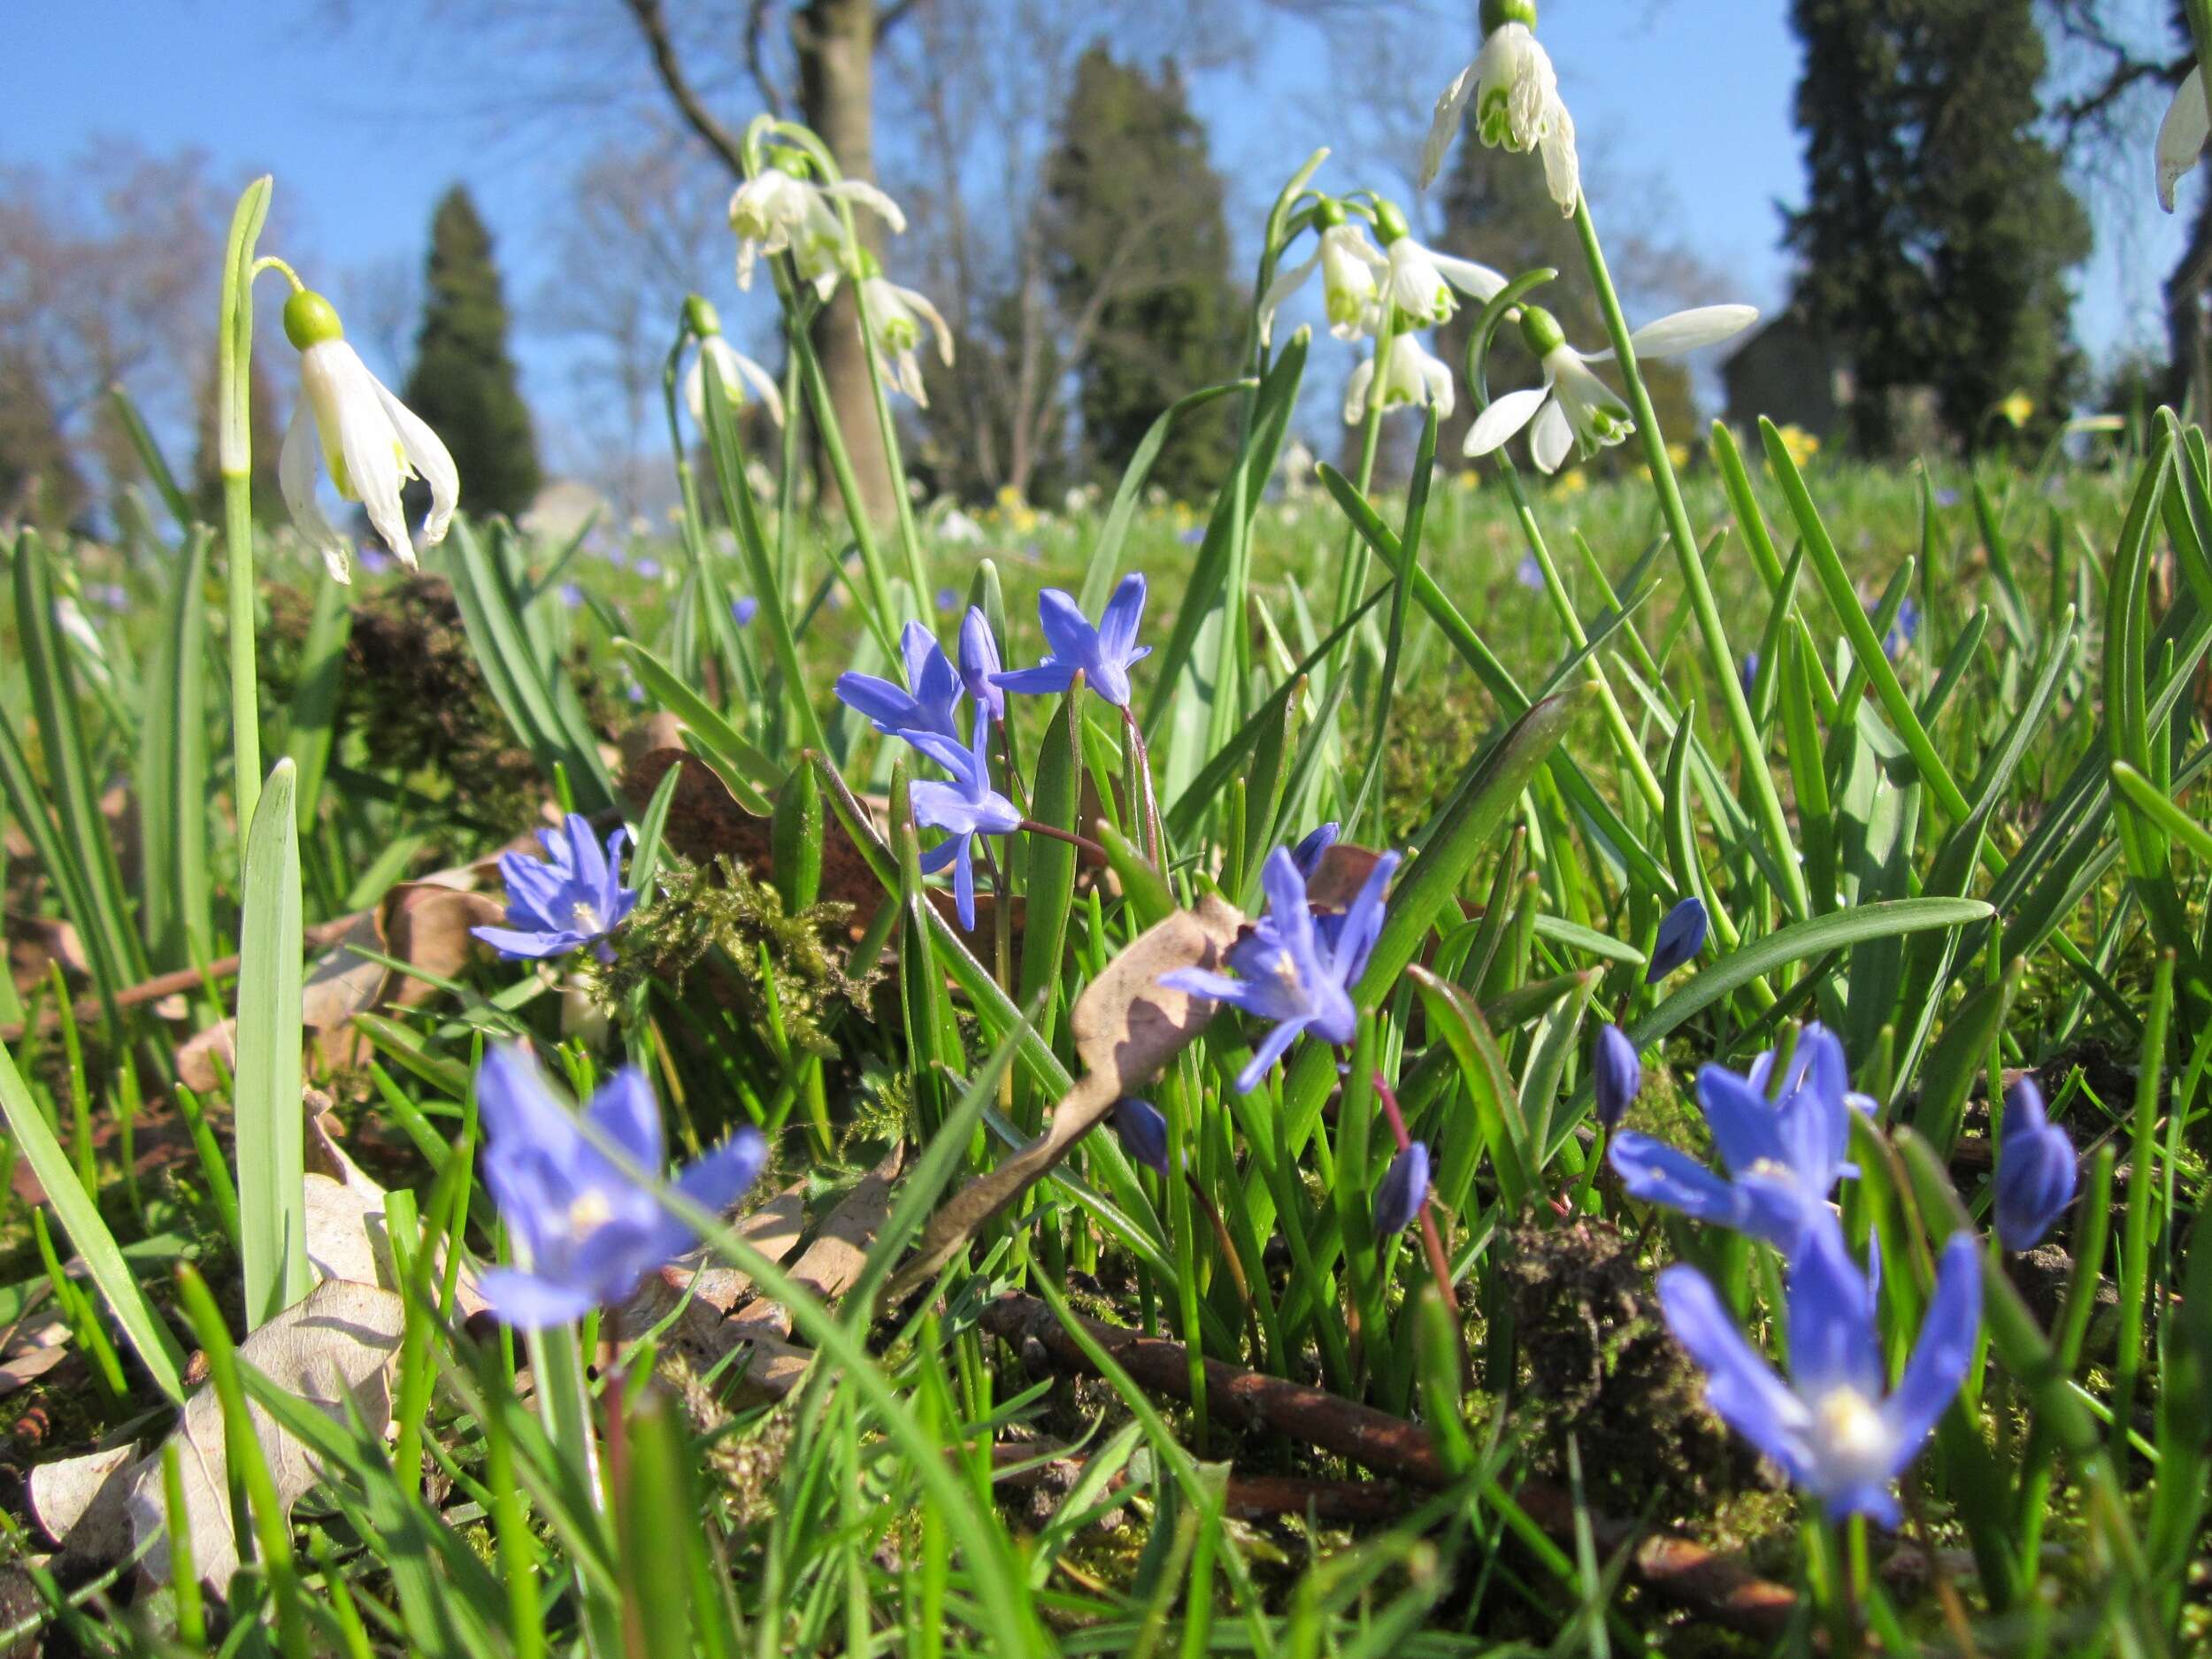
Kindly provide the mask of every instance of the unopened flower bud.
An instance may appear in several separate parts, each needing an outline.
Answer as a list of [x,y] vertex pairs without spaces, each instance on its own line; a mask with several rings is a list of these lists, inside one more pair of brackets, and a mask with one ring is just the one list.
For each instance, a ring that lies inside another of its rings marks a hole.
[[718,334],[723,331],[718,314],[713,303],[702,296],[694,293],[687,297],[684,309],[687,324],[695,335],[703,339]]

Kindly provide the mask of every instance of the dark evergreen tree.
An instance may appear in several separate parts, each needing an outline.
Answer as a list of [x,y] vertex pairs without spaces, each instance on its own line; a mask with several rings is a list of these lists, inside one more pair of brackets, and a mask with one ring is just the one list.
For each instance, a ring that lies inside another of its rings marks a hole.
[[516,369],[507,349],[509,320],[489,234],[465,188],[457,185],[442,197],[434,216],[422,326],[403,401],[439,434],[453,456],[459,476],[462,505],[473,512],[518,514],[529,505],[541,480],[530,416],[518,388]]
[[1926,386],[1949,433],[1970,446],[1990,435],[1993,409],[2014,391],[2026,392],[2047,418],[2062,412],[2080,370],[2067,324],[2071,300],[2066,276],[2089,252],[2089,222],[2062,176],[2061,157],[2038,132],[2037,89],[2047,63],[2033,0],[1793,0],[1793,23],[1806,52],[1795,115],[1805,141],[1809,186],[1806,208],[1786,215],[1786,243],[1801,262],[1795,296],[1814,324],[1844,343],[1855,373],[1852,429],[1860,448],[1881,453],[1897,438],[1901,391]]
[[[1079,60],[1057,144],[1048,161],[1043,212],[1048,272],[1064,316],[1095,319],[1075,363],[1086,461],[1096,476],[1117,477],[1153,420],[1178,396],[1235,373],[1244,306],[1232,279],[1223,180],[1210,163],[1204,130],[1190,111],[1179,73],[1171,61],[1154,76],[1094,45]],[[1195,499],[1210,494],[1223,480],[1235,450],[1231,400],[1221,400],[1184,419],[1154,469],[1153,480],[1175,495]]]
[[0,525],[33,523],[58,527],[72,523],[88,503],[88,491],[73,457],[47,388],[35,365],[20,353],[0,351]]

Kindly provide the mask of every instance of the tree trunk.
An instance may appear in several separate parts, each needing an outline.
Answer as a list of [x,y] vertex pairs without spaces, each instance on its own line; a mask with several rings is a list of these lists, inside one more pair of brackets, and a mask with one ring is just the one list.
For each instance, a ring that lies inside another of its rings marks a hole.
[[[847,177],[872,180],[872,57],[876,37],[875,0],[808,0],[794,17],[803,119],[822,138]],[[860,339],[851,282],[841,282],[814,326],[813,341],[829,386],[833,407],[852,462],[861,499],[850,510],[874,524],[887,521],[896,511],[878,426],[866,357]],[[856,218],[863,245],[873,248],[880,242],[875,217],[864,212]],[[826,501],[836,488],[825,457],[818,453],[816,469]]]

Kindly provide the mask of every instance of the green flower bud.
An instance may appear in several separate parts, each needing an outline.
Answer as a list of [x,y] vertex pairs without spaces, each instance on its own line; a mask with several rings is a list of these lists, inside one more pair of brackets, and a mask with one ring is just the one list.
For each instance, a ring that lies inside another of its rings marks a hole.
[[336,310],[324,296],[311,290],[300,289],[287,300],[281,317],[286,335],[295,348],[303,351],[312,346],[342,339],[342,327]]
[[718,311],[712,303],[703,296],[692,294],[685,301],[685,315],[687,325],[693,334],[702,339],[719,334],[722,331]]
[[1315,222],[1319,228],[1325,230],[1342,227],[1347,221],[1348,214],[1340,203],[1333,198],[1323,198],[1315,207]]
[[1540,307],[1528,305],[1522,308],[1521,331],[1524,341],[1531,353],[1540,360],[1564,343],[1563,333],[1554,316]]
[[1375,204],[1375,222],[1376,240],[1384,249],[1409,235],[1409,227],[1402,213],[1396,204],[1384,198],[1377,197]]
[[773,151],[770,158],[770,165],[795,178],[807,179],[812,172],[811,159],[803,150],[791,147],[781,147]]
[[1481,28],[1486,36],[1509,23],[1517,23],[1533,30],[1537,24],[1537,9],[1533,0],[1484,0],[1479,12]]

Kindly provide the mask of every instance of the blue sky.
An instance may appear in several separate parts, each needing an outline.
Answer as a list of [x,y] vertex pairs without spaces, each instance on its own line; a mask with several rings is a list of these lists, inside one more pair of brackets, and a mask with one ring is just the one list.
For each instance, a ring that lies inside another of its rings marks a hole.
[[[457,178],[471,186],[499,239],[511,297],[526,302],[554,276],[549,235],[576,153],[544,122],[501,131],[473,112],[442,109],[439,92],[473,74],[495,87],[502,65],[457,32],[449,40],[426,28],[420,49],[436,54],[426,73],[409,41],[368,25],[386,0],[366,0],[350,29],[333,29],[325,0],[79,0],[74,5],[18,7],[10,20],[11,107],[0,125],[0,161],[61,164],[95,135],[126,135],[157,151],[199,146],[227,180],[273,168],[279,188],[265,246],[340,266],[419,258],[433,202]],[[1801,150],[1789,116],[1798,59],[1783,0],[1578,0],[1546,8],[1542,28],[1585,140],[1623,179],[1655,180],[1678,235],[1737,282],[1737,296],[1768,307],[1787,286],[1775,205],[1801,195]],[[1221,165],[1265,182],[1260,198],[1313,146],[1336,142],[1328,56],[1311,30],[1261,14],[1263,43],[1256,65],[1194,81]],[[2179,228],[2151,205],[2147,149],[2139,197],[2100,216],[2104,238],[2082,277],[2077,330],[2095,357],[2157,336],[2157,284],[2179,248]],[[561,341],[525,327],[515,342],[529,395],[556,432],[572,397]],[[1409,108],[1424,111],[1471,42],[1439,38],[1432,65],[1405,91]],[[1601,227],[1616,205],[1593,193]],[[726,270],[702,273],[717,288],[727,286]]]

